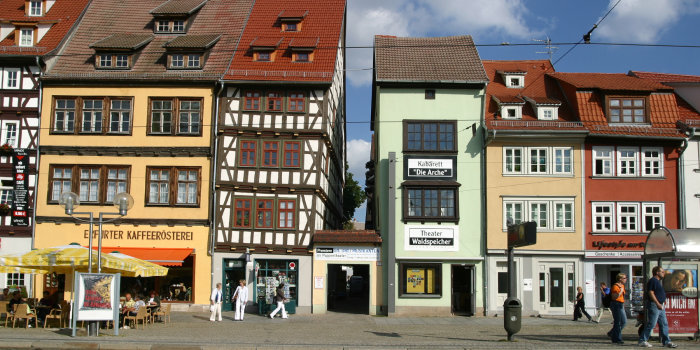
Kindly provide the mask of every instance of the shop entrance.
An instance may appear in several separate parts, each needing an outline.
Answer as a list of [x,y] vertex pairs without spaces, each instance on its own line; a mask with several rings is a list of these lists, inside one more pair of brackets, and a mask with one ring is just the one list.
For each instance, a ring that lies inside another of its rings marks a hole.
[[370,284],[369,265],[365,264],[346,265],[336,264],[328,264],[327,291],[327,303],[329,311],[346,313],[369,314],[369,290]]
[[573,301],[576,292],[574,282],[573,263],[544,263],[539,265],[538,284],[540,310],[550,314],[566,314],[573,311]]
[[452,300],[451,305],[453,315],[459,315],[472,316],[475,312],[475,279],[474,266],[470,265],[457,264],[453,264],[451,269],[452,291]]
[[[233,305],[231,301],[233,295],[241,279],[245,279],[245,260],[224,259],[223,264],[222,288],[224,292],[223,297],[222,310],[229,311],[233,311]],[[249,299],[252,294],[250,286],[249,287]]]

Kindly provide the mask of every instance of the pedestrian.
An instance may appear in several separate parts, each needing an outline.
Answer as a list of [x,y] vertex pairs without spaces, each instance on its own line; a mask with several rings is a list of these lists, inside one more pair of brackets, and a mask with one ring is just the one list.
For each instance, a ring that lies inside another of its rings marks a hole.
[[284,303],[287,299],[284,294],[284,283],[279,283],[281,284],[277,287],[276,292],[275,300],[277,303],[277,308],[270,314],[270,318],[274,318],[274,316],[281,308],[282,318],[287,320],[288,316],[288,315],[285,308]]
[[622,330],[625,326],[627,320],[624,307],[624,298],[626,293],[625,288],[625,284],[627,280],[626,274],[622,273],[618,273],[616,277],[616,282],[611,289],[611,302],[610,307],[613,318],[613,328],[608,332],[608,336],[612,339],[613,344],[623,345],[625,343],[622,339]]
[[590,323],[592,320],[591,316],[589,315],[585,309],[585,304],[583,291],[581,286],[577,286],[577,291],[576,300],[574,312],[574,317],[573,321],[576,321],[584,315],[585,315]]
[[210,307],[211,315],[209,320],[213,322],[216,321],[222,321],[221,309],[222,299],[222,283],[217,283],[215,288],[212,291],[210,299],[211,306]]
[[610,293],[610,289],[605,282],[601,282],[599,287],[601,294],[601,306],[598,308],[597,313],[596,323],[600,322],[603,313],[606,308],[609,312],[611,299]]
[[244,317],[244,313],[247,302],[248,296],[248,289],[246,286],[246,282],[243,278],[239,281],[239,285],[236,289],[233,296],[233,301],[235,304],[235,313],[234,320],[239,321],[243,321]]
[[659,328],[659,337],[663,347],[675,348],[678,346],[671,341],[668,334],[668,323],[666,317],[664,306],[666,298],[665,291],[661,282],[665,275],[665,270],[660,266],[655,266],[652,270],[652,275],[647,284],[647,293],[648,298],[645,307],[647,319],[644,329],[640,336],[638,345],[641,347],[653,347],[648,342],[652,331],[658,322]]

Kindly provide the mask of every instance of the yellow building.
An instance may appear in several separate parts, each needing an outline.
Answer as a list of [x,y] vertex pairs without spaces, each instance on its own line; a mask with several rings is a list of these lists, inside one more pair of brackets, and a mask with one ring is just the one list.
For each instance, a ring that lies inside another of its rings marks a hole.
[[[195,305],[208,305],[211,288],[211,250],[212,184],[211,180],[213,124],[217,109],[217,82],[226,70],[251,5],[250,1],[210,1],[201,3],[157,0],[130,0],[124,1],[94,0],[75,35],[68,41],[43,77],[39,183],[37,188],[35,248],[77,243],[88,246],[89,225],[68,216],[57,202],[63,192],[71,191],[78,195],[81,203],[76,212],[115,212],[112,202],[115,194],[126,191],[133,196],[134,205],[125,216],[103,225],[102,244],[104,252],[118,251],[169,267],[168,276],[147,278],[122,278],[121,291],[147,295],[150,290],[155,290],[163,300],[181,303],[180,310]],[[64,284],[69,285],[70,277],[47,275],[39,284],[59,291]],[[94,225],[93,233],[97,239],[98,226]]]

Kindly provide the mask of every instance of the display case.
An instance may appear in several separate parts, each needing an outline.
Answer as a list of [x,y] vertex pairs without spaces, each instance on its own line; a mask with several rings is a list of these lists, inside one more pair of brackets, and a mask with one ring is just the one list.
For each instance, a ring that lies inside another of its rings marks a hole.
[[[289,301],[286,307],[288,313],[293,313],[297,302],[297,290],[298,272],[297,270],[298,260],[259,260],[255,259],[255,264],[256,280],[255,299],[258,303],[273,306],[276,304],[274,300],[276,288],[282,283],[284,283],[284,295]],[[265,312],[270,308],[263,305],[259,305],[261,312]]]

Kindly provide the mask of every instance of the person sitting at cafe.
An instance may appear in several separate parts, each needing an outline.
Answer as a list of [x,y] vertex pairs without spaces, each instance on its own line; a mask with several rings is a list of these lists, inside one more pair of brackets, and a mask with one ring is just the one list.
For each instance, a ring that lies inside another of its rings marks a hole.
[[[135,300],[133,300],[130,293],[125,293],[124,297],[125,299],[123,306],[122,304],[120,319],[121,317],[121,324],[124,324],[124,320],[124,316],[134,316],[136,315],[135,304]],[[128,326],[124,325],[124,328],[128,328]]]
[[46,315],[49,313],[51,308],[55,308],[56,306],[48,291],[44,291],[42,299],[40,299],[39,304],[40,307],[37,308],[37,315],[39,323],[43,323]]
[[161,301],[155,290],[151,290],[149,294],[150,295],[148,299],[147,297],[147,304],[150,306],[157,306],[156,309],[157,311],[160,307],[161,303]]
[[14,291],[12,294],[12,298],[9,303],[8,306],[10,313],[14,313],[15,308],[14,310],[15,305],[22,304],[24,303],[24,300],[22,300],[21,295],[19,291]]
[[145,307],[146,305],[145,301],[143,299],[140,295],[136,295],[135,300],[134,311],[134,315],[138,312],[141,307]]
[[0,301],[7,301],[11,298],[9,294],[9,288],[4,288],[2,294],[0,294]]

